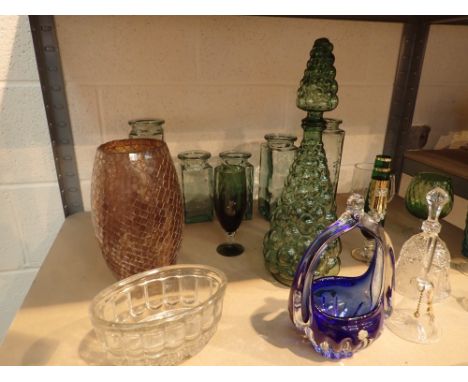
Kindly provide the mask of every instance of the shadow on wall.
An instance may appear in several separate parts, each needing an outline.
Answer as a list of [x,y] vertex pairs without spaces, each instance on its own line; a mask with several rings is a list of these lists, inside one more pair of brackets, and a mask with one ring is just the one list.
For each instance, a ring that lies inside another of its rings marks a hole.
[[2,210],[0,217],[0,238],[2,255],[0,261],[0,304],[2,308],[0,318],[0,340],[4,336],[23,300],[64,219],[61,203],[41,89],[38,76],[28,17],[24,16],[0,16],[0,34],[2,38],[0,46],[0,203]]
[[426,124],[430,125],[431,129],[427,143],[423,149],[433,149],[456,148],[468,144],[468,96],[466,80],[461,79],[460,84],[455,86],[448,85],[444,86],[421,85],[418,94],[418,100],[415,111],[414,124]]

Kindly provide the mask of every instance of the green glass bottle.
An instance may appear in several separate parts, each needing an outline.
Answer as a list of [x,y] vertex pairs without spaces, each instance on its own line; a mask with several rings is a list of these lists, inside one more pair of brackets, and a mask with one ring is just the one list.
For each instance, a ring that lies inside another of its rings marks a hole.
[[[322,140],[322,133],[326,126],[322,113],[335,109],[338,104],[336,74],[334,63],[333,46],[328,39],[322,38],[315,41],[297,96],[297,107],[307,112],[307,116],[301,121],[304,132],[303,139],[295,157],[276,207],[271,217],[270,228],[264,238],[263,252],[266,267],[278,281],[286,285],[291,285],[299,261],[307,248],[321,231],[337,219],[334,209],[333,190]],[[337,274],[340,268],[339,251],[339,242],[335,241],[328,248],[317,270],[318,275],[330,275]]]

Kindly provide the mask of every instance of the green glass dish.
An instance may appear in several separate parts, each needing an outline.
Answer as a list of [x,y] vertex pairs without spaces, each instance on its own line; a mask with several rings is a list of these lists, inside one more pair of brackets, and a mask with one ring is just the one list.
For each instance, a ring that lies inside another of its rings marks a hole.
[[453,199],[454,197],[452,181],[450,177],[441,174],[429,172],[421,172],[414,176],[407,189],[405,197],[405,205],[408,212],[419,219],[426,220],[428,216],[428,206],[426,200],[427,193],[436,187],[440,187],[446,191],[449,196],[449,200],[444,206],[440,215],[440,219],[446,217],[451,211],[453,207]]

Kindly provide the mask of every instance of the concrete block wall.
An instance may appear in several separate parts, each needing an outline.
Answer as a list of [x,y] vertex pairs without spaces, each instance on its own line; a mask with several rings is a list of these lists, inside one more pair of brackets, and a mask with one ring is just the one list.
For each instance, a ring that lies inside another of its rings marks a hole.
[[300,124],[305,113],[295,107],[296,92],[315,39],[326,36],[334,43],[340,104],[329,116],[343,119],[346,135],[339,189],[343,191],[349,190],[353,166],[356,162],[370,161],[382,151],[402,28],[401,24],[264,17],[140,16],[135,17],[95,16],[57,16],[56,21],[85,208],[89,209],[90,181],[95,150],[99,143],[128,136],[127,121],[134,118],[161,117],[166,120],[166,141],[174,158],[181,151],[193,148],[206,149],[214,155],[225,149],[242,147],[253,152],[252,163],[258,167],[259,145],[266,133],[284,131],[302,136]]
[[62,206],[57,181],[41,90],[37,70],[28,18],[24,16],[0,16],[0,216],[0,342],[14,317],[35,277],[64,219]]

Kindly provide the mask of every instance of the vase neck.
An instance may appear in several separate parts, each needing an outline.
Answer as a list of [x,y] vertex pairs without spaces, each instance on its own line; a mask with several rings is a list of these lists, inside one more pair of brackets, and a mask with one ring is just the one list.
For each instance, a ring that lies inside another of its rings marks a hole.
[[318,112],[314,111],[312,112],[308,112],[307,117],[302,120],[302,124],[301,127],[303,128],[304,132],[304,137],[308,131],[315,131],[322,132],[326,127],[326,122],[323,118],[323,112]]
[[323,113],[319,112],[309,112],[306,118],[303,119],[301,127],[302,127],[304,131],[302,145],[306,144],[308,142],[322,142],[322,133],[326,126],[326,123],[322,116]]

